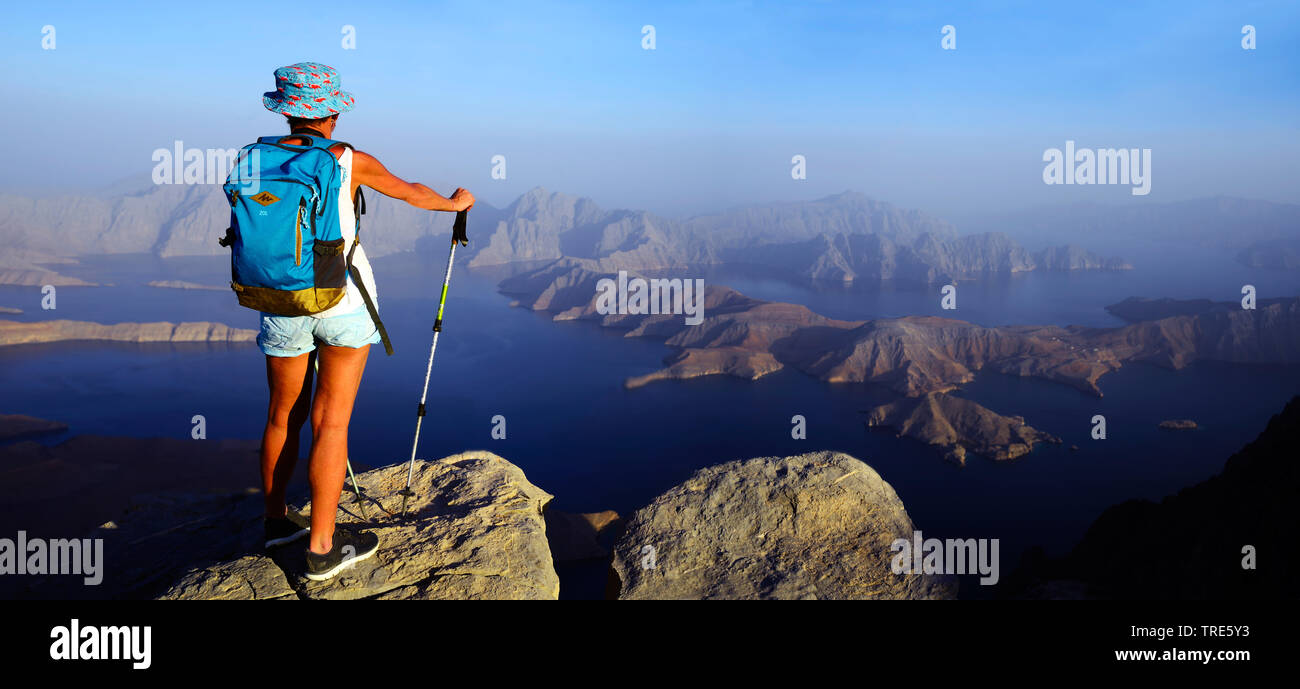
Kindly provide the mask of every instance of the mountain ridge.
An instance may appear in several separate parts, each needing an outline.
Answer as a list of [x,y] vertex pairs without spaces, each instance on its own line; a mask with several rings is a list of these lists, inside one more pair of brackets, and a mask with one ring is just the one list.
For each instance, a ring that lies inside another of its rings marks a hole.
[[[895,280],[930,283],[1039,269],[1052,270],[1126,269],[1131,266],[1119,259],[1105,259],[1071,244],[1031,254],[1002,232],[958,235],[952,224],[918,210],[900,208],[857,192],[845,192],[811,200],[755,204],[679,220],[636,209],[604,209],[592,199],[534,187],[501,209],[480,201],[472,215],[473,243],[463,252],[472,268],[572,257],[591,260],[606,270],[656,270],[724,264],[754,264],[809,280]],[[224,234],[230,211],[218,185],[154,185],[139,191],[111,196],[63,196],[38,199],[0,193],[0,240],[20,250],[62,257],[117,253],[150,253],[162,257],[219,255],[225,251],[215,241]],[[363,242],[371,258],[413,250],[450,233],[452,214],[426,212],[373,193],[361,223]],[[39,278],[32,273],[10,276],[28,283]]]

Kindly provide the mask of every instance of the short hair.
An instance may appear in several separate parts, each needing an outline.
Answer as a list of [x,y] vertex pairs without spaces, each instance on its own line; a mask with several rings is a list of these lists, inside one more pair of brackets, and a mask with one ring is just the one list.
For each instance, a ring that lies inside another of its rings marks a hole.
[[318,118],[302,118],[291,116],[287,116],[288,122],[292,131],[300,128],[318,128],[326,120],[337,117],[337,113],[329,116]]

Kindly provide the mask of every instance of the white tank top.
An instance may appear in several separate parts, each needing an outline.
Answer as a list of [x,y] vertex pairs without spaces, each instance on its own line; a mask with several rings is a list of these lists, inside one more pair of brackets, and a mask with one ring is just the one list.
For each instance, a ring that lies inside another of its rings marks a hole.
[[[344,150],[338,160],[342,172],[339,190],[338,203],[339,222],[344,242],[344,253],[345,257],[356,241],[357,229],[353,200],[351,194],[353,152],[350,147]],[[350,272],[347,278],[347,287],[343,301],[330,308],[312,316],[316,318],[326,318],[350,314],[358,310],[365,311],[365,305],[359,290],[355,286]],[[353,264],[357,270],[377,310],[378,306],[378,298],[372,270],[364,251],[364,245],[357,245],[353,260]]]

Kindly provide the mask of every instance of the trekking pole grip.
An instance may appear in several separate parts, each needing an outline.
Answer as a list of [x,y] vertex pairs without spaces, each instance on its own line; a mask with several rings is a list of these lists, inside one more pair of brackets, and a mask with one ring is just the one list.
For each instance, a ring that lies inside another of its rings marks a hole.
[[468,209],[466,210],[457,211],[453,226],[452,244],[459,242],[463,246],[467,246],[469,242],[466,229]]

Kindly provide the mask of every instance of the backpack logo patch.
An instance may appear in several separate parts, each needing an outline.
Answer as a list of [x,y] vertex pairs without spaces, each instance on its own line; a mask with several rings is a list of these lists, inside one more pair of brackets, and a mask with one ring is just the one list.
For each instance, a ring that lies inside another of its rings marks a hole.
[[268,206],[280,200],[281,199],[267,191],[261,191],[263,192],[248,198],[264,206]]

